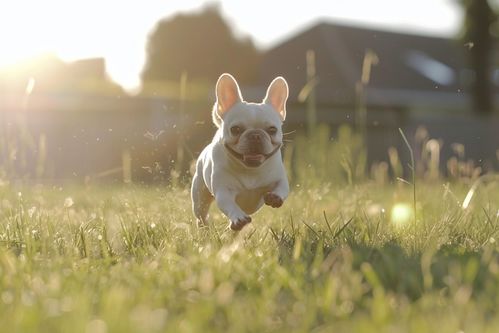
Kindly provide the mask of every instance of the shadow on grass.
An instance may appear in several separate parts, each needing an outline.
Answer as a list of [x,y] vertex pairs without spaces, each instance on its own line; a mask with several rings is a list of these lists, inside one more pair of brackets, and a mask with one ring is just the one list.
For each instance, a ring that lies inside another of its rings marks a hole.
[[[471,291],[471,297],[499,287],[498,268],[499,257],[493,247],[486,246],[478,250],[470,250],[459,244],[446,244],[436,250],[423,252],[414,250],[412,254],[396,240],[389,240],[381,245],[369,245],[365,243],[351,240],[344,242],[334,240],[329,240],[321,235],[315,237],[296,237],[283,231],[279,234],[272,231],[274,240],[278,243],[280,264],[287,268],[292,269],[298,264],[304,265],[306,270],[311,271],[318,261],[330,263],[321,267],[329,267],[330,271],[325,273],[334,274],[333,269],[335,261],[346,263],[351,266],[351,271],[362,272],[364,282],[370,285],[372,289],[376,287],[381,287],[386,291],[404,295],[412,301],[418,300],[426,291],[438,291],[444,296],[454,295],[459,288],[464,287]],[[366,272],[365,265],[370,267],[371,276]],[[346,251],[348,258],[344,259]]]

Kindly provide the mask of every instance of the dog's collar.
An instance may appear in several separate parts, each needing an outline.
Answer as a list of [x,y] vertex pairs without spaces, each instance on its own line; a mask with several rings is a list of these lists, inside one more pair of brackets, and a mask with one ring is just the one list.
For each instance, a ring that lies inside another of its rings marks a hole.
[[[226,143],[224,143],[224,147],[235,157],[240,160],[242,160],[244,159],[244,155],[240,153],[239,153],[233,149]],[[267,154],[263,154],[266,160],[279,151],[279,150],[282,146],[282,143],[278,145],[274,150]]]

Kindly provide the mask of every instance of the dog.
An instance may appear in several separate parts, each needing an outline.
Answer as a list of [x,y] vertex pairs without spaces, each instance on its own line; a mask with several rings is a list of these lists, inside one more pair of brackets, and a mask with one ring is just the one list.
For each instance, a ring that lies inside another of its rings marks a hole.
[[238,84],[232,75],[225,73],[220,76],[216,84],[216,100],[212,112],[213,122],[218,128],[211,143],[204,148],[197,161],[191,189],[192,209],[200,227],[207,225],[208,210],[214,199],[219,208],[230,220],[230,228],[236,232],[252,221],[250,215],[256,212],[265,204],[274,208],[281,207],[289,192],[289,185],[281,154],[281,149],[283,142],[282,125],[286,117],[286,103],[289,93],[288,85],[284,77],[277,77],[270,84],[262,103],[248,103],[243,100]]

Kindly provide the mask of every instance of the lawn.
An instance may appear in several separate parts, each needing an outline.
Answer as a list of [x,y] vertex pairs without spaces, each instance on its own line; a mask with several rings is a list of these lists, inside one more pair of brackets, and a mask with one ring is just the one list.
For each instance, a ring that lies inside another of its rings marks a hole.
[[264,208],[254,216],[253,223],[238,234],[226,229],[227,223],[215,207],[211,210],[212,227],[198,230],[191,215],[189,194],[186,189],[129,186],[103,187],[16,187],[12,185],[0,186],[0,323],[2,332],[300,332],[495,332],[499,330],[499,247],[499,193],[496,182],[478,188],[467,209],[461,207],[470,184],[420,181],[417,191],[417,221],[413,221],[412,186],[402,183],[383,185],[369,183],[341,187],[332,185],[310,188],[296,186],[281,209]]

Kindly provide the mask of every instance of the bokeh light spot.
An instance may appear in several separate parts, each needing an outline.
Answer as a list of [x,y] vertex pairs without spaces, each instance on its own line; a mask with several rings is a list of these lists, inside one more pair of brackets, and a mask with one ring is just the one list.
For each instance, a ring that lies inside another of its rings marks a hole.
[[406,203],[397,203],[392,207],[391,214],[391,221],[394,225],[398,227],[402,227],[408,224],[413,216],[412,209],[411,205],[410,205]]

